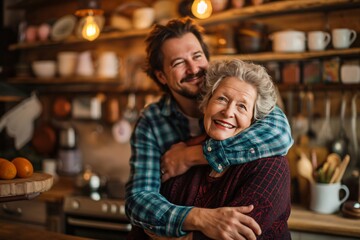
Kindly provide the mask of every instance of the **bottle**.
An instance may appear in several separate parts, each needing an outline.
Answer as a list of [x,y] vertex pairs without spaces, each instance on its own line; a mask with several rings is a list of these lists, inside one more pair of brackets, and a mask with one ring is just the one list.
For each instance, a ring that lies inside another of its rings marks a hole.
[[57,170],[60,175],[76,175],[82,171],[82,158],[81,153],[77,145],[77,138],[75,129],[71,126],[61,129],[59,137],[58,161]]

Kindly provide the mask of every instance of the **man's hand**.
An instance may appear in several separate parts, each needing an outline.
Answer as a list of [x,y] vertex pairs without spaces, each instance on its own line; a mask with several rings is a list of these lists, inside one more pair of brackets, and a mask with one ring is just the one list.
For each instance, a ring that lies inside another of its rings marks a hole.
[[191,167],[195,165],[208,164],[208,163],[203,154],[201,143],[205,140],[207,136],[206,134],[202,134],[187,141],[186,143],[182,142],[175,144],[162,156],[161,160],[161,164],[162,182],[164,182],[173,177],[180,175],[184,173]]
[[175,144],[162,156],[161,160],[162,182],[164,182],[173,177],[180,175],[184,173],[192,166],[190,161],[187,161],[186,154],[187,148],[188,148],[186,144],[184,142],[180,142],[180,143]]
[[224,207],[213,209],[197,208],[193,208],[189,213],[184,222],[183,227],[184,231],[193,231],[197,230],[200,231],[207,236],[212,239],[225,240],[241,240],[245,239],[250,240],[255,240],[257,235],[261,235],[261,230],[259,226],[254,219],[244,214],[251,212],[254,208],[252,204],[251,206],[233,207]]
[[155,234],[149,231],[146,231],[145,229],[145,233],[153,240],[192,240],[193,238],[193,233],[191,232],[188,234],[182,237],[177,237],[179,238],[173,237],[162,237]]

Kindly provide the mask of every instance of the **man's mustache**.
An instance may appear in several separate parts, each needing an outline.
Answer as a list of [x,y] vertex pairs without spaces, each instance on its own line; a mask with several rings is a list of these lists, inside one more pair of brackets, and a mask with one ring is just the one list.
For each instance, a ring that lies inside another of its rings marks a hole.
[[205,70],[201,70],[195,74],[190,74],[185,77],[181,80],[181,83],[184,82],[188,81],[194,78],[199,78],[205,76],[206,72]]

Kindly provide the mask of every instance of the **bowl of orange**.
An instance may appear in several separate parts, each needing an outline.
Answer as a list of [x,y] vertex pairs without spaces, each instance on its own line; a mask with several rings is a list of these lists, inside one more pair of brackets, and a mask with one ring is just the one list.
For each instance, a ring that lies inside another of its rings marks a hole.
[[27,158],[21,157],[17,157],[10,161],[4,158],[0,158],[0,179],[6,180],[10,180],[16,178],[27,178],[32,176],[34,171],[32,163]]

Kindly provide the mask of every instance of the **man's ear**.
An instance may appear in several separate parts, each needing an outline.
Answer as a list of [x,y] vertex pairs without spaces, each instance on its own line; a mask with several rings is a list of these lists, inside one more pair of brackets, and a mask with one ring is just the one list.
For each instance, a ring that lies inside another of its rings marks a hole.
[[155,73],[155,74],[157,78],[162,84],[166,85],[167,83],[166,77],[162,71],[160,71],[156,70]]

